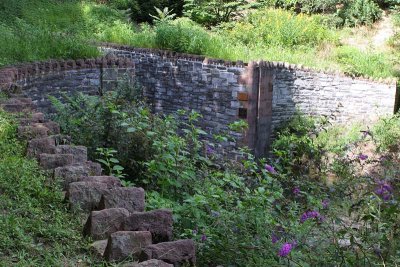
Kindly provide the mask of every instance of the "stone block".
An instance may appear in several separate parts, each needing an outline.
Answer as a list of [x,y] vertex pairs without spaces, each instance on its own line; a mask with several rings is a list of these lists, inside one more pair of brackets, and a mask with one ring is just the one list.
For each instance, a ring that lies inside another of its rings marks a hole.
[[104,254],[106,248],[108,243],[108,239],[103,239],[105,240],[100,240],[93,242],[90,246],[91,251],[99,258],[103,258]]
[[141,261],[144,261],[152,259],[156,259],[161,260],[174,265],[175,266],[181,266],[187,264],[191,266],[195,266],[196,260],[196,252],[194,240],[188,239],[186,240],[181,240],[150,245],[143,249],[140,258]]
[[129,216],[129,212],[127,210],[120,208],[115,208],[111,209],[108,209],[100,211],[92,211],[84,227],[83,232],[85,236],[90,236],[95,240],[108,239],[111,234],[122,230],[123,225],[125,218]]
[[105,250],[104,256],[107,261],[120,261],[125,259],[128,257],[132,257],[137,260],[143,248],[148,246],[152,244],[152,237],[150,232],[146,231],[117,231],[119,232],[112,233],[109,237],[107,246]]
[[31,125],[29,126],[18,126],[18,136],[21,138],[30,140],[36,138],[42,138],[47,137],[49,133],[49,129],[46,127],[42,125],[33,126]]
[[85,212],[92,211],[97,207],[102,195],[108,190],[110,189],[110,186],[104,183],[96,182],[73,182],[69,184],[66,196],[66,200],[67,199],[71,208],[77,210],[79,209]]
[[87,177],[82,177],[82,180],[80,181],[89,182],[94,182],[103,183],[107,184],[110,188],[115,187],[121,187],[122,185],[122,184],[119,178],[112,176],[89,176]]
[[67,190],[70,183],[81,181],[82,181],[82,177],[89,176],[90,174],[90,168],[84,165],[71,165],[63,167],[59,167],[54,170],[54,177],[60,179],[63,190]]
[[74,163],[79,163],[86,162],[87,160],[87,148],[84,146],[80,146],[62,145],[58,145],[56,148],[56,153],[61,154],[72,154],[74,158]]
[[54,138],[49,137],[46,137],[42,138],[36,138],[29,141],[27,151],[27,155],[31,157],[36,157],[38,158],[40,154],[44,153],[49,154],[54,154],[56,150],[55,142]]
[[73,164],[73,155],[71,154],[51,154],[43,153],[39,155],[39,163],[42,168],[46,170],[53,169],[58,168],[56,167],[61,167]]
[[143,188],[127,187],[122,187],[120,188],[115,188],[108,191],[104,194],[101,199],[98,207],[99,209],[118,208],[124,208],[131,212],[143,212],[145,207],[145,192]]
[[172,213],[170,210],[162,209],[146,212],[135,212],[128,216],[125,220],[123,229],[126,231],[150,231],[152,234],[153,242],[155,243],[168,241],[172,241],[172,226],[173,222]]

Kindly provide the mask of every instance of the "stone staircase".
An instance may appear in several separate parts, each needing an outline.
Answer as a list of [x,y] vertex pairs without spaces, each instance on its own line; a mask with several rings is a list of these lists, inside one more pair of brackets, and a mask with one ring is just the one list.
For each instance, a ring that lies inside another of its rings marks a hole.
[[83,234],[95,241],[92,246],[96,249],[97,253],[107,261],[119,262],[128,258],[133,259],[133,263],[124,263],[124,267],[142,266],[150,267],[195,266],[196,258],[194,241],[189,239],[173,241],[173,220],[171,211],[164,209],[145,212],[145,192],[142,188],[124,187],[118,178],[111,176],[103,176],[101,165],[87,160],[87,147],[71,145],[70,137],[61,134],[59,124],[46,120],[43,113],[37,112],[35,105],[30,98],[23,98],[15,95],[8,99],[0,102],[0,106],[7,112],[16,113],[19,121],[18,137],[28,140],[27,155],[36,158],[43,169],[48,171],[54,178],[61,181],[61,186],[65,192],[65,198],[71,209],[88,214],[88,218],[83,229]]

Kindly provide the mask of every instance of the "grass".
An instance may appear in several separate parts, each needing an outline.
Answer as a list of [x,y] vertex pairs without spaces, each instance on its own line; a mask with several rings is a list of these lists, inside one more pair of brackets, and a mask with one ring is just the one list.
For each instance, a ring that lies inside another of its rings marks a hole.
[[210,31],[182,17],[166,25],[160,24],[152,26],[146,24],[136,25],[129,23],[124,14],[109,6],[89,1],[74,0],[61,2],[54,0],[17,1],[5,0],[0,5],[0,66],[21,62],[42,60],[52,58],[72,59],[98,56],[99,52],[91,43],[95,41],[110,42],[140,47],[168,49],[180,52],[199,54],[214,58],[249,61],[262,59],[273,61],[283,61],[295,64],[300,64],[324,70],[339,70],[358,76],[366,75],[379,78],[396,77],[395,62],[399,57],[372,51],[362,51],[355,48],[339,45],[338,36],[347,32],[330,30],[323,25],[321,16],[294,15],[288,11],[278,10],[261,10],[237,22],[224,25]]
[[16,125],[11,117],[0,110],[0,266],[93,266],[96,261],[87,252],[88,240],[83,239],[81,232],[82,228],[79,215],[69,213],[63,199],[60,189],[55,182],[42,172],[35,160],[27,159],[24,155],[26,145],[16,139]]

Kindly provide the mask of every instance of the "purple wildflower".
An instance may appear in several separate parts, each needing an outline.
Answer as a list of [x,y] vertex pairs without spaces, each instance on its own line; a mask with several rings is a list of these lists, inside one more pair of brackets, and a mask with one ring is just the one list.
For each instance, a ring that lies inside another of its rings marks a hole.
[[192,232],[193,235],[197,235],[198,231],[197,229],[193,229]]
[[322,218],[319,212],[317,211],[308,211],[304,213],[303,213],[300,219],[300,223],[304,223],[306,220],[311,219],[320,219]]
[[374,192],[384,200],[387,201],[392,197],[393,188],[392,187],[387,181],[381,180],[377,180],[377,186]]
[[204,233],[201,237],[201,241],[204,242],[207,240],[207,237]]
[[325,209],[327,209],[330,203],[329,199],[325,199],[323,200],[322,201],[322,207]]
[[299,186],[298,188],[297,186],[293,188],[292,193],[296,196],[298,196],[300,193],[301,192]]
[[283,257],[285,257],[289,255],[293,247],[294,246],[290,243],[285,243],[285,245],[284,243],[278,253],[278,256]]
[[273,166],[266,164],[265,163],[265,167],[266,171],[267,171],[272,174],[276,174],[277,173]]
[[358,156],[358,158],[362,161],[367,160],[368,159],[368,155],[367,155],[360,153]]
[[207,145],[206,148],[206,152],[208,155],[213,154],[214,154],[215,151],[211,146]]
[[279,236],[274,233],[272,233],[271,238],[272,243],[274,244],[280,240],[281,239],[280,236]]

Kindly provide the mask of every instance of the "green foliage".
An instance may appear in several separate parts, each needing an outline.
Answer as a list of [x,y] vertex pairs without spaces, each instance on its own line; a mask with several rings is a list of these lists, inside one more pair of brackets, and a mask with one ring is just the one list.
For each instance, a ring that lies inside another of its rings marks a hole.
[[335,36],[328,30],[322,26],[318,17],[313,17],[301,14],[297,15],[287,11],[281,10],[263,9],[250,14],[244,19],[236,23],[225,24],[225,28],[231,38],[247,45],[251,45],[257,43],[266,46],[282,46],[287,47],[300,46],[315,46],[323,42],[334,41]]
[[339,10],[337,15],[343,19],[345,25],[350,26],[354,26],[367,24],[371,24],[379,19],[382,15],[382,11],[376,3],[372,0],[355,0],[345,5],[344,8]]
[[175,13],[172,13],[172,10],[169,10],[168,7],[166,7],[162,10],[156,7],[155,8],[157,15],[149,15],[153,18],[154,22],[159,23],[165,23],[169,21],[173,20],[176,15]]
[[[376,147],[378,151],[383,151],[383,147],[396,142],[399,130],[387,131],[387,127],[393,127],[399,120],[394,118],[382,127],[382,120],[372,132],[359,125],[349,128],[329,126],[327,118],[309,118],[298,115],[278,132],[273,148],[273,158],[256,160],[245,148],[240,150],[240,160],[231,160],[222,154],[221,143],[231,138],[228,133],[222,133],[213,138],[196,126],[201,116],[195,112],[181,111],[167,116],[151,115],[146,108],[127,102],[128,106],[136,105],[128,110],[123,100],[130,97],[114,97],[125,94],[117,91],[96,101],[113,109],[115,123],[110,129],[121,126],[123,131],[119,132],[119,142],[124,144],[137,142],[142,148],[141,154],[146,154],[146,158],[139,158],[129,150],[116,154],[114,150],[111,157],[119,160],[126,171],[134,166],[141,166],[139,174],[131,177],[131,181],[146,188],[148,209],[167,207],[173,209],[176,235],[185,238],[193,238],[198,244],[199,266],[217,264],[247,266],[278,266],[288,263],[296,263],[303,266],[346,265],[353,266],[360,262],[380,263],[383,259],[387,264],[396,263],[396,254],[400,249],[396,239],[398,235],[398,191],[393,191],[385,196],[378,190],[386,183],[396,187],[397,182],[387,174],[371,177],[364,172],[370,162],[384,164],[390,174],[399,172],[391,151],[384,163],[378,156],[369,154],[369,158],[361,157],[366,147]],[[282,245],[289,242],[295,244],[289,257],[276,256]],[[307,211],[318,212],[319,218],[300,220]],[[230,130],[243,130],[247,125],[240,121],[230,125]],[[143,137],[133,139],[131,135]]]
[[228,22],[240,15],[240,12],[250,7],[248,1],[244,0],[185,0],[184,11],[184,15],[198,23],[209,27],[217,25],[223,22]]
[[0,249],[1,253],[0,266],[75,266],[79,264],[95,265],[96,261],[87,253],[88,242],[82,238],[80,216],[76,214],[70,214],[64,201],[61,190],[58,186],[58,182],[51,179],[41,170],[36,161],[25,157],[26,144],[16,139],[16,125],[11,117],[0,110],[0,207],[1,211],[0,218]]
[[356,48],[351,47],[347,46],[337,48],[336,55],[337,60],[343,67],[343,69],[346,73],[358,76],[366,75],[372,77],[392,77],[396,75],[395,71],[390,65],[391,59],[386,55],[382,53],[369,51],[370,52],[364,52]]
[[175,21],[174,23],[162,23],[157,26],[155,30],[155,43],[157,47],[178,52],[183,52],[195,54],[204,54],[206,50],[210,45],[210,36],[204,29],[188,20],[184,19],[180,19]]
[[124,178],[125,176],[123,173],[124,167],[121,166],[119,161],[115,156],[117,152],[116,150],[109,148],[97,148],[96,151],[97,153],[100,157],[97,161],[102,164],[106,171],[107,171],[108,175],[113,176],[120,178]]
[[381,118],[376,125],[373,126],[372,132],[379,145],[378,150],[383,152],[389,150],[394,151],[398,151],[398,141],[400,137],[400,118],[398,114],[392,117]]

